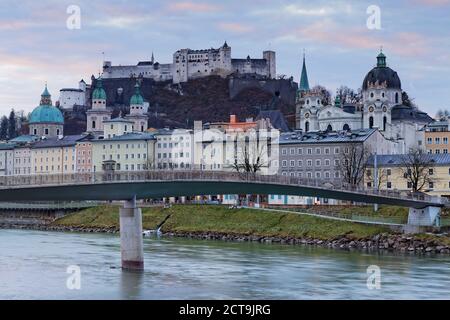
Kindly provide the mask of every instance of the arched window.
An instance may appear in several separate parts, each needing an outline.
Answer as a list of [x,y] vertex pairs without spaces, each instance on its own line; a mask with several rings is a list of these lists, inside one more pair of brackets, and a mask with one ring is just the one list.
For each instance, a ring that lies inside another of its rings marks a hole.
[[398,92],[396,93],[395,94],[395,103],[397,103],[398,105],[399,101],[399,96]]
[[60,131],[61,130],[57,129],[56,134],[59,135],[60,135]]
[[33,130],[35,136],[36,134],[37,136],[37,129],[36,128]]
[[350,131],[350,128],[348,124],[344,124],[343,129],[345,131]]
[[95,129],[96,127],[96,122],[94,121],[92,121],[92,128]]
[[386,131],[387,119],[387,118],[385,115],[383,118],[383,131]]
[[374,97],[374,93],[372,91],[370,94],[371,99],[372,98]]
[[330,123],[327,127],[327,131],[330,132],[332,131],[332,127]]
[[305,122],[305,132],[308,132],[309,130],[309,122],[307,122],[309,121]]
[[370,117],[369,118],[369,128],[372,129],[374,125],[374,120],[372,116]]

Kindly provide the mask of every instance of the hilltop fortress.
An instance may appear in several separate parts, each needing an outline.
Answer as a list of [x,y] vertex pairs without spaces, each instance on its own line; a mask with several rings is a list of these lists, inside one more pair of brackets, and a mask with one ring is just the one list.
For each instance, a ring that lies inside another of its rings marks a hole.
[[198,50],[184,49],[180,49],[173,54],[173,63],[161,64],[155,61],[153,54],[150,61],[139,61],[137,65],[119,66],[112,65],[111,61],[104,61],[102,79],[140,77],[152,79],[155,81],[171,81],[175,84],[186,82],[189,80],[214,75],[225,77],[231,74],[254,74],[273,80],[276,76],[276,55],[274,51],[263,51],[263,55],[262,59],[253,59],[248,56],[244,59],[231,59],[231,47],[225,42],[222,47],[215,49],[214,48]]

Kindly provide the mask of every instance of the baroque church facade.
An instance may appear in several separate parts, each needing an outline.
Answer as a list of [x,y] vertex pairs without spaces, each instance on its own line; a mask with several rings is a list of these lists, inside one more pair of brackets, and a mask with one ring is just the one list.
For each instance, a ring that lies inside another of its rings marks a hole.
[[387,66],[386,57],[381,51],[377,57],[377,65],[368,72],[363,81],[360,98],[352,103],[342,103],[338,94],[333,104],[326,103],[322,91],[310,89],[306,68],[305,57],[303,61],[301,79],[296,104],[296,129],[304,132],[317,131],[346,131],[377,128],[385,138],[397,143],[397,153],[405,153],[412,148],[425,148],[423,127],[433,120],[427,114],[412,106],[403,105],[401,81],[396,71]]

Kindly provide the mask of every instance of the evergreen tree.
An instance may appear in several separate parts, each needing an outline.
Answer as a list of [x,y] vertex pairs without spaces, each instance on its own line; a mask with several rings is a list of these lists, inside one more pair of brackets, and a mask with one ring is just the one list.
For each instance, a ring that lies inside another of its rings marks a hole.
[[8,138],[11,139],[15,138],[17,136],[16,123],[16,119],[14,109],[12,109],[9,116],[8,123]]
[[8,137],[8,118],[5,116],[4,115],[1,119],[0,126],[0,140],[6,140]]

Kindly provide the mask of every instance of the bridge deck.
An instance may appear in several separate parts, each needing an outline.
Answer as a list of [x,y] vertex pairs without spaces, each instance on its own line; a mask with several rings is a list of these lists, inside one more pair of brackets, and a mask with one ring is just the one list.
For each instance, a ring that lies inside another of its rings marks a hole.
[[88,200],[129,200],[135,195],[137,199],[166,197],[173,196],[185,196],[227,194],[278,194],[319,197],[352,201],[364,203],[374,203],[394,205],[417,208],[432,206],[442,207],[446,204],[446,200],[439,197],[434,197],[423,194],[414,194],[406,192],[390,191],[381,191],[355,188],[345,185],[336,186],[328,183],[320,183],[316,180],[287,176],[242,174],[234,172],[212,171],[184,171],[175,170],[167,171],[117,172],[113,173],[48,175],[39,175],[4,177],[0,177],[0,201],[65,201]]

